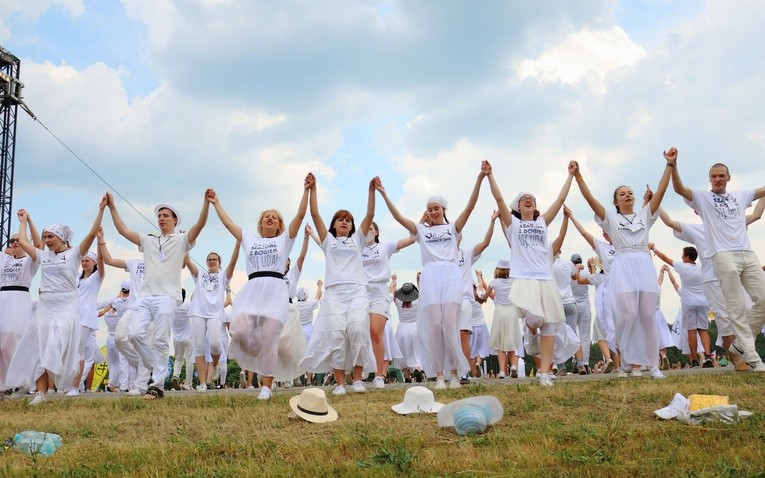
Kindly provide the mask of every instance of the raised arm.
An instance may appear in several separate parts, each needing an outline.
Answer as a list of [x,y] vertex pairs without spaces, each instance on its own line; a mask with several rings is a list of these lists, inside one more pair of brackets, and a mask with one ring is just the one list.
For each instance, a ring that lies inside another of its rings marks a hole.
[[[684,185],[681,179],[677,165],[677,150],[675,149],[674,153],[667,157],[667,152],[665,152],[665,157],[667,160],[665,170],[670,170],[671,174],[672,185],[675,192],[688,201],[692,201],[693,199],[692,190]],[[668,153],[672,153],[672,147]]]
[[663,208],[659,208],[659,214],[661,219],[664,224],[678,233],[682,233],[683,228],[681,222],[673,220]]
[[191,259],[189,253],[188,255],[188,252],[184,258],[184,266],[186,266],[191,274],[193,278],[197,279],[198,273],[198,269],[197,267]]
[[233,222],[231,218],[223,208],[217,195],[217,192],[213,189],[208,189],[206,196],[209,203],[212,204],[221,222],[224,226],[235,238],[240,244],[242,240],[242,228]]
[[672,147],[663,153],[666,161],[666,165],[658,186],[656,192],[652,194],[649,202],[651,214],[655,214],[660,207],[662,201],[668,187],[672,175],[672,171],[675,169],[677,156],[677,148]]
[[297,259],[296,264],[298,271],[302,271],[304,261],[307,254],[308,247],[310,234],[309,229],[310,231],[310,227],[307,223],[304,228],[304,235],[300,253]]
[[413,235],[417,234],[416,224],[411,220],[403,216],[387,195],[384,187],[379,177],[375,183],[375,188],[381,195],[385,202],[387,207],[394,219],[398,222]]
[[316,244],[320,246],[321,245],[321,241],[320,239],[314,230],[310,225],[310,224],[306,223],[305,230],[308,235],[313,239]]
[[485,235],[482,241],[478,243],[474,246],[474,256],[480,255],[489,245],[491,241],[496,220],[499,216],[499,211],[494,211],[490,219],[490,223]]
[[653,251],[655,256],[656,256],[661,260],[667,264],[671,266],[672,266],[674,261],[668,256],[660,251],[656,248],[654,243],[650,243],[648,244],[649,250]]
[[481,184],[484,178],[489,174],[490,170],[483,162],[481,168],[481,169],[478,175],[467,204],[464,209],[455,221],[454,225],[457,232],[461,232],[471,214],[475,207],[479,196]]
[[761,218],[765,209],[765,198],[760,198],[757,202],[754,209],[751,214],[746,215],[746,224],[747,226]]
[[37,256],[36,252],[37,250],[33,244],[29,241],[27,229],[28,229],[28,216],[25,209],[21,209],[16,213],[20,223],[19,234],[19,245],[34,262],[37,262]]
[[43,246],[40,235],[29,214],[27,214],[27,223],[29,227],[30,236],[30,240],[33,245],[36,249],[42,249]]
[[[107,205],[107,199],[105,196],[101,201],[97,215],[91,228],[83,239],[79,246],[79,252],[81,256],[85,256],[88,252],[100,229],[104,212]],[[99,262],[102,267],[104,262]]]
[[118,212],[113,196],[108,191],[105,195],[112,219],[113,223],[119,234],[126,238],[127,240],[136,245],[140,245],[140,237],[139,233],[127,227]]
[[399,251],[415,243],[415,238],[412,236],[406,237],[408,238],[398,240],[396,244],[396,251]]
[[561,250],[563,242],[565,238],[567,232],[569,215],[568,212],[568,208],[565,208],[563,220],[560,228],[558,236],[553,240],[552,247],[553,255],[557,255]]
[[189,243],[193,244],[198,237],[201,231],[204,227],[207,221],[209,213],[209,208],[210,202],[208,198],[209,193],[213,189],[208,189],[205,191],[203,203],[198,220],[188,231],[188,239]]
[[322,280],[317,280],[317,292],[315,298],[318,302],[320,300],[323,294],[323,284],[324,284]]
[[[101,247],[97,246],[97,250],[96,254],[97,256],[97,260],[98,272],[102,280],[105,276],[105,263],[104,258],[102,254]],[[101,244],[104,240],[103,230],[100,226],[97,235],[97,244]]]
[[122,269],[126,269],[126,264],[125,260],[113,258],[108,250],[104,237],[103,230],[100,230],[97,245],[99,252],[103,258],[104,263],[113,267]]
[[374,218],[375,210],[375,190],[377,181],[379,181],[379,177],[375,177],[370,180],[368,191],[367,210],[365,215],[360,224],[359,229],[360,233],[365,236],[369,230],[369,229]]
[[605,219],[605,208],[593,195],[582,176],[578,163],[574,161],[569,164],[570,171],[573,164],[574,173],[573,174],[582,195],[595,214],[601,221]]
[[483,161],[482,165],[482,169],[486,168],[489,185],[492,195],[496,202],[503,231],[512,223],[512,215],[510,209],[504,199],[500,189],[493,175],[493,169],[488,161]]
[[304,180],[304,188],[302,198],[295,216],[289,225],[288,230],[290,239],[294,239],[297,235],[305,217],[311,186],[314,180],[313,176],[307,176]]
[[666,273],[666,274],[674,288],[676,292],[679,291],[680,287],[670,269],[667,265],[663,265],[661,270],[660,273],[660,279],[661,277],[661,273]]
[[551,224],[563,205],[566,198],[570,190],[575,171],[578,171],[578,165],[575,166],[569,162],[568,169],[568,175],[558,196],[548,209],[542,216],[547,225]]
[[484,279],[484,277],[481,270],[477,270],[475,271],[479,288],[486,290],[489,286]]
[[580,234],[590,246],[593,249],[595,249],[595,241],[593,235],[589,233],[575,217],[569,209],[569,219]]
[[229,263],[226,269],[226,277],[229,282],[233,276],[238,259],[240,251],[241,246],[241,242],[237,241],[235,244]]
[[397,289],[397,275],[392,273],[391,278],[389,285],[389,291],[391,294],[395,294],[395,292]]
[[319,239],[318,244],[321,245],[326,237],[328,232],[324,222],[321,217],[318,206],[317,190],[317,186],[315,177],[312,173],[308,173],[308,176],[312,178],[309,197],[310,212],[313,220],[318,238]]

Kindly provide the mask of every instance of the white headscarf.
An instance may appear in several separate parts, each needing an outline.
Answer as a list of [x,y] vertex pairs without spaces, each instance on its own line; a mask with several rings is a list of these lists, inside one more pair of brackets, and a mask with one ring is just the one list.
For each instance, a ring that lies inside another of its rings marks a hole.
[[448,204],[448,202],[443,196],[439,195],[434,195],[436,196],[432,196],[427,200],[426,205],[429,204],[434,203],[439,204],[443,209],[447,208]]
[[527,196],[531,196],[536,202],[536,200],[535,196],[531,193],[526,191],[522,191],[517,195],[511,204],[511,208],[513,211],[520,212],[520,210],[519,203],[522,197]]
[[59,223],[55,223],[48,226],[43,229],[42,233],[49,232],[57,236],[64,242],[68,244],[73,237],[73,231],[67,226]]
[[86,255],[86,256],[95,262],[97,262],[97,256],[95,252],[89,251]]

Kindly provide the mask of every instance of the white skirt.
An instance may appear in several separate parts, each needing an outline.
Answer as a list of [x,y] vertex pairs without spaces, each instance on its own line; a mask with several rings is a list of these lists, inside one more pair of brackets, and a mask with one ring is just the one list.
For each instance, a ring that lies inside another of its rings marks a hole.
[[470,354],[471,358],[479,357],[483,358],[487,357],[491,354],[488,346],[489,336],[489,331],[487,325],[484,324],[479,326],[473,326],[472,329],[473,333],[470,337]]
[[660,349],[674,346],[674,340],[670,331],[670,329],[662,312],[661,309],[656,309],[656,322],[658,331],[659,345]]
[[418,302],[420,310],[435,304],[442,305],[450,303],[461,304],[463,286],[461,274],[457,263],[437,262],[435,263],[428,263],[424,265],[421,276]]
[[408,368],[412,370],[418,370],[422,368],[422,363],[420,357],[417,336],[417,322],[399,322],[395,336],[398,345],[402,353],[402,368]]
[[596,290],[595,296],[596,322],[600,329],[601,338],[607,341],[610,350],[617,351],[617,346],[615,336],[615,328],[609,294],[609,277],[608,274],[603,282]]
[[580,345],[578,336],[570,326],[564,322],[561,324],[556,324],[552,362],[553,364],[557,364],[565,362],[575,354]]
[[299,363],[305,354],[306,350],[306,344],[305,337],[297,309],[294,305],[290,304],[287,320],[282,330],[279,342],[278,353],[278,362],[274,380],[282,382],[289,381],[299,377],[306,371],[299,367]]
[[6,390],[7,388],[4,383],[7,375],[10,362],[24,333],[29,329],[32,318],[32,304],[29,292],[21,291],[0,291],[0,390]]
[[10,388],[23,387],[31,390],[35,389],[35,381],[47,370],[50,378],[58,388],[68,389],[79,370],[79,361],[78,346],[80,338],[80,307],[77,293],[73,291],[68,293],[42,293],[30,327],[20,340],[17,350],[10,363],[6,386]]
[[391,362],[397,359],[403,358],[402,352],[397,342],[390,320],[388,320],[385,325],[383,338],[385,351],[384,356],[384,360]]
[[357,284],[340,284],[327,287],[322,297],[318,315],[314,323],[314,330],[305,355],[298,365],[304,370],[315,373],[329,372],[336,369],[350,371],[356,366],[361,366],[367,370],[375,370],[375,364],[369,330],[370,325],[368,312],[369,304],[365,286]]
[[488,345],[489,349],[504,352],[515,351],[522,343],[522,338],[520,324],[523,313],[521,309],[511,304],[495,304],[492,325]]
[[532,314],[543,318],[545,323],[565,322],[565,316],[559,290],[554,280],[520,279],[513,279],[511,284],[510,301],[522,310],[527,311]]

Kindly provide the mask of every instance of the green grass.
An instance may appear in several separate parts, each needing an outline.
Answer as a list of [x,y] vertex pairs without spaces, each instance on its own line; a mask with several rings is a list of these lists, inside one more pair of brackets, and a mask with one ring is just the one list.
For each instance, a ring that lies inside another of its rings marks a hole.
[[[146,476],[446,476],[674,476],[765,477],[765,401],[761,398],[765,379],[762,375],[725,373],[708,375],[675,376],[659,382],[648,379],[609,380],[559,383],[550,390],[533,385],[472,386],[435,393],[438,401],[447,402],[477,394],[492,394],[499,398],[505,410],[504,418],[483,435],[460,437],[451,429],[438,428],[435,415],[398,416],[389,407],[403,399],[402,388],[329,398],[341,417],[328,425],[288,419],[288,398],[299,391],[275,394],[270,402],[255,401],[255,392],[220,395],[187,393],[152,402],[131,398],[54,400],[35,408],[20,400],[0,401],[0,439],[28,429],[57,433],[63,437],[64,446],[51,457],[30,456],[11,450],[0,454],[0,476],[81,477],[123,476],[132,478]],[[675,392],[722,394],[756,415],[734,426],[715,424],[693,427],[674,421],[660,421],[652,412],[668,404]]]

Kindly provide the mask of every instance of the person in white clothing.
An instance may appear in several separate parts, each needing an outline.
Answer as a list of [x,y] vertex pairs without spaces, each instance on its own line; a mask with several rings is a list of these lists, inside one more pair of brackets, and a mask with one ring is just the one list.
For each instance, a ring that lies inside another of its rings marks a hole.
[[116,329],[119,321],[129,307],[130,285],[130,281],[122,281],[119,294],[115,297],[109,299],[98,304],[99,312],[99,316],[103,318],[107,328],[108,337],[107,340],[107,350],[108,384],[107,391],[115,392],[120,391],[128,391],[131,372],[135,377],[135,368],[131,366],[122,352],[117,348],[115,340]]
[[[237,241],[226,269],[222,271],[221,256],[216,252],[210,252],[206,257],[207,271],[200,271],[188,255],[185,260],[185,264],[195,282],[195,289],[188,306],[188,313],[193,341],[193,354],[195,363],[199,376],[199,391],[205,391],[213,382],[213,375],[219,376],[220,370],[219,362],[221,353],[220,345],[221,341],[220,333],[222,329],[224,304],[224,293],[227,288],[232,277],[238,260],[241,242]],[[213,374],[207,374],[207,368],[205,364],[205,343],[209,344],[213,367]],[[190,325],[184,322],[184,326]],[[174,381],[173,386],[177,387]]]
[[[308,299],[308,290],[302,287],[298,288],[296,292],[296,301],[295,305],[298,312],[298,317],[300,321],[303,331],[306,345],[310,343],[313,332],[314,311],[318,308],[323,292],[323,280],[317,280],[317,292],[314,299]],[[310,371],[305,373],[306,384],[310,385],[312,383],[313,375]]]
[[432,196],[426,202],[426,210],[422,218],[423,223],[418,224],[402,215],[387,195],[381,181],[377,180],[376,185],[394,219],[415,236],[420,248],[423,267],[420,286],[419,305],[421,316],[418,322],[418,338],[422,344],[422,364],[427,375],[436,377],[436,389],[446,389],[444,373],[451,373],[449,388],[460,388],[460,377],[471,369],[461,347],[458,330],[464,282],[459,269],[459,252],[458,236],[462,231],[476,204],[483,179],[489,174],[488,163],[483,162],[466,207],[452,224],[446,219],[447,200],[442,196]]
[[387,371],[385,359],[384,329],[390,317],[391,298],[388,283],[390,275],[390,257],[404,248],[414,244],[414,238],[410,237],[396,241],[379,241],[379,229],[374,220],[370,226],[366,239],[366,245],[362,251],[362,261],[367,280],[367,292],[369,297],[370,336],[376,365],[375,376],[373,383],[375,388],[384,388]]
[[[207,220],[209,209],[208,193],[212,190],[206,190],[198,221],[186,232],[176,233],[175,229],[180,224],[181,218],[179,212],[169,204],[159,204],[154,210],[160,231],[160,235],[150,234],[141,234],[127,227],[120,216],[111,194],[107,193],[108,203],[114,225],[119,233],[129,241],[138,246],[144,257],[145,273],[143,285],[139,296],[131,311],[129,330],[130,340],[141,358],[144,367],[136,380],[136,385],[141,392],[147,392],[145,398],[149,399],[162,397],[165,380],[167,376],[170,346],[171,325],[181,294],[180,272],[185,256],[192,248]],[[154,346],[150,347],[147,338],[148,327],[152,322],[155,326]],[[151,373],[151,383],[147,373]]]
[[527,327],[532,335],[539,336],[540,367],[537,375],[540,386],[552,386],[552,361],[556,334],[565,320],[561,297],[552,275],[552,249],[547,243],[548,226],[558,214],[569,191],[575,169],[569,165],[567,178],[558,196],[545,213],[538,212],[535,196],[527,191],[519,193],[508,208],[493,174],[489,173],[489,182],[511,250],[511,271],[512,285],[510,293],[510,301],[524,311]]
[[287,227],[280,212],[271,208],[261,213],[257,226],[257,233],[244,230],[232,221],[223,208],[215,192],[211,191],[209,197],[222,223],[244,249],[249,280],[239,292],[232,306],[230,331],[232,335],[229,355],[237,361],[241,368],[256,372],[261,382],[261,389],[257,399],[264,400],[270,399],[275,374],[277,370],[279,339],[288,316],[289,304],[289,289],[283,277],[288,259],[306,212],[310,188],[314,186],[314,177],[310,174],[304,179],[303,192],[296,214]]
[[[9,247],[4,253],[0,253],[0,391],[6,391],[5,381],[11,359],[17,348],[19,341],[29,327],[33,317],[32,302],[29,290],[31,282],[39,267],[21,247],[19,243],[19,234],[13,234],[9,241]],[[27,223],[29,227],[29,236],[35,248],[39,250],[42,246],[39,234],[31,219],[27,215]]]
[[[715,273],[720,282],[735,339],[728,352],[743,358],[753,371],[765,373],[765,364],[755,349],[755,338],[765,326],[765,276],[760,263],[749,242],[746,227],[745,211],[754,200],[765,197],[765,187],[742,191],[728,191],[727,186],[731,177],[727,166],[721,163],[714,164],[709,171],[710,191],[693,190],[683,184],[674,161],[671,166],[673,187],[676,193],[683,197],[688,205],[701,216],[705,226],[705,236],[712,260]],[[753,305],[747,316],[742,287],[753,301]]]
[[419,290],[414,284],[407,282],[395,291],[395,297],[394,302],[397,308],[399,323],[396,332],[396,339],[402,352],[403,357],[402,370],[406,383],[412,383],[412,381],[421,382],[422,378],[419,370],[422,368],[420,356],[419,346],[417,338],[417,319]]
[[[518,378],[516,349],[521,345],[523,339],[521,333],[520,322],[523,317],[523,312],[509,301],[512,282],[510,278],[510,260],[502,259],[497,262],[494,274],[494,279],[484,287],[484,293],[482,298],[486,301],[490,298],[494,301],[494,311],[488,347],[497,351],[499,369],[496,378],[503,379],[509,374],[512,378]],[[481,283],[484,278],[481,274]]]
[[341,395],[346,394],[345,375],[349,369],[352,373],[352,391],[362,393],[366,391],[362,378],[363,368],[371,369],[375,367],[369,330],[369,297],[366,290],[367,280],[362,261],[361,254],[365,240],[374,216],[375,204],[375,182],[380,178],[372,178],[369,186],[366,213],[357,230],[352,213],[346,210],[339,210],[333,216],[328,229],[321,217],[318,206],[317,189],[312,173],[310,207],[315,229],[326,257],[325,270],[325,290],[314,326],[314,332],[300,366],[309,372],[322,373],[332,369],[337,385],[332,394]]
[[[193,381],[194,367],[194,348],[195,340],[191,320],[189,314],[190,302],[186,302],[186,289],[181,289],[181,302],[176,309],[172,324],[173,348],[173,366],[170,386],[175,390],[190,389]],[[180,379],[180,374],[185,363],[185,381],[182,383]]]
[[[659,369],[659,339],[656,324],[656,306],[658,294],[657,275],[648,248],[650,226],[658,219],[658,210],[669,183],[672,167],[677,158],[677,151],[674,147],[663,153],[667,164],[656,191],[645,206],[635,212],[635,196],[633,190],[625,185],[615,189],[613,200],[616,211],[609,211],[595,198],[586,184],[576,162],[572,162],[580,192],[594,212],[596,221],[610,236],[617,251],[610,272],[610,295],[616,329],[616,339],[622,359],[622,377],[641,377],[640,365],[650,366],[652,378],[658,379],[665,378]],[[632,366],[625,370],[627,364]]]
[[28,221],[26,211],[22,209],[17,213],[20,223],[19,244],[35,263],[39,264],[41,275],[39,300],[31,326],[21,340],[17,351],[11,359],[6,386],[10,388],[25,387],[31,390],[35,383],[37,394],[30,403],[35,405],[45,401],[50,382],[62,389],[70,386],[79,369],[79,357],[77,349],[80,330],[80,306],[77,294],[77,270],[82,258],[88,251],[100,227],[107,200],[103,197],[93,225],[77,248],[70,247],[73,235],[69,226],[54,224],[43,229],[42,240],[48,250],[37,249],[27,236]]

